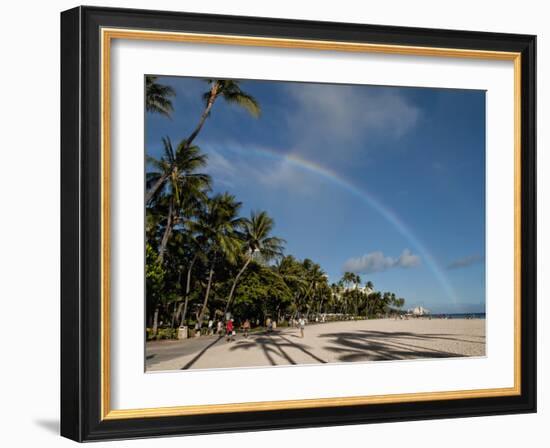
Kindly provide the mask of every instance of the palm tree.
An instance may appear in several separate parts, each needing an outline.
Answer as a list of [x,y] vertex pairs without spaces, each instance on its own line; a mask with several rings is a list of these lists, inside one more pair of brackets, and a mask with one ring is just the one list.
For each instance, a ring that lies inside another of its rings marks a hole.
[[[184,231],[179,233],[186,241],[181,245],[186,247],[187,252],[183,258],[190,261],[187,267],[185,286],[183,294],[184,300],[177,312],[180,316],[180,323],[183,324],[187,316],[188,306],[191,289],[191,281],[193,270],[198,260],[206,262],[205,236],[197,233],[197,225],[195,220],[203,214],[204,203],[208,201],[207,196],[203,200],[198,202],[191,210],[183,214],[189,216],[183,224]],[[183,290],[182,282],[181,286]]]
[[288,255],[282,257],[275,267],[277,273],[290,290],[294,292],[292,299],[292,307],[293,316],[294,318],[299,311],[299,297],[307,292],[308,286],[307,282],[305,278],[303,265],[296,260],[292,255]]
[[396,302],[396,305],[400,311],[402,307],[403,307],[405,303],[405,299],[403,298],[398,298]]
[[[208,80],[212,88],[203,95],[206,105],[197,125],[188,138],[182,142],[184,151],[190,148],[194,140],[200,132],[206,120],[210,114],[213,106],[218,97],[222,97],[226,101],[244,108],[254,116],[259,116],[261,110],[259,105],[255,98],[240,89],[239,81],[227,80]],[[149,202],[166,180],[167,176],[163,176],[155,183],[151,183],[151,187],[146,194],[145,200],[146,204]]]
[[331,291],[330,285],[329,287],[327,276],[323,275],[323,281],[320,282],[317,287],[317,293],[320,299],[318,309],[318,314],[322,314],[323,310],[323,305],[325,305],[325,310],[328,302],[329,303],[332,296]]
[[327,278],[325,274],[322,270],[319,264],[315,263],[308,259],[305,259],[303,264],[306,271],[306,276],[309,286],[305,297],[304,298],[305,300],[309,300],[311,303],[307,305],[308,313],[309,315],[309,309],[314,305],[315,301],[320,285],[327,282],[326,281]]
[[331,293],[331,307],[332,311],[339,314],[343,314],[343,305],[344,301],[342,292],[343,290],[343,284],[339,281],[330,285]]
[[258,213],[252,212],[250,218],[243,219],[242,226],[243,228],[241,237],[244,242],[245,261],[242,267],[238,272],[232,284],[225,308],[225,314],[229,310],[235,289],[240,277],[241,277],[254,257],[259,257],[264,261],[269,261],[277,257],[281,257],[285,241],[277,237],[269,236],[274,226],[274,220],[264,211]]
[[162,192],[163,188],[167,185],[169,181],[178,202],[182,184],[180,179],[194,177],[199,179],[206,185],[210,186],[210,177],[205,174],[195,173],[196,170],[207,165],[207,155],[201,152],[198,146],[189,146],[186,140],[180,141],[175,150],[169,137],[162,138],[164,155],[160,159],[156,159],[150,156],[147,157],[147,163],[155,169],[146,174],[146,183],[147,191],[145,197],[146,205],[158,194]]
[[260,107],[256,99],[251,95],[245,92],[240,88],[239,81],[229,80],[207,80],[210,85],[210,89],[202,95],[205,101],[205,108],[201,116],[197,125],[188,138],[188,144],[191,144],[200,132],[210,114],[213,107],[217,99],[221,97],[227,102],[242,107],[249,112],[252,116],[257,117],[260,115],[261,111]]
[[147,184],[156,186],[149,189],[146,201],[154,197],[155,193],[160,193],[164,186],[169,186],[166,196],[168,210],[165,229],[159,249],[159,256],[162,261],[172,229],[178,220],[180,208],[196,202],[196,198],[205,199],[205,190],[209,190],[211,181],[208,175],[196,172],[196,170],[205,166],[207,161],[207,156],[201,152],[197,146],[186,147],[186,141],[182,140],[175,151],[169,138],[163,138],[164,156],[159,159],[148,157],[147,162],[157,170],[147,173]]
[[169,117],[173,110],[173,106],[170,97],[175,96],[175,90],[171,87],[157,83],[157,76],[146,76],[145,97],[145,105],[147,111],[161,114]]
[[215,196],[207,201],[205,209],[197,221],[190,226],[200,235],[202,240],[205,241],[205,248],[208,267],[208,276],[205,295],[200,313],[197,318],[200,324],[206,312],[214,274],[216,265],[220,258],[222,257],[230,263],[234,263],[237,255],[240,248],[241,242],[238,236],[238,229],[242,224],[242,220],[238,216],[238,212],[242,203],[236,201],[235,197],[226,192]]
[[199,259],[204,260],[205,258],[205,252],[202,247],[200,241],[193,237],[191,238],[195,245],[194,250],[194,254],[187,268],[186,281],[184,296],[183,310],[181,312],[181,317],[180,321],[181,323],[185,322],[186,317],[188,308],[189,298],[191,290],[191,280],[193,269],[196,263]]
[[344,272],[343,276],[342,277],[342,282],[349,288],[350,285],[355,283],[355,274],[351,272]]
[[[193,270],[198,260],[205,261],[203,246],[200,236],[193,232],[192,228],[193,224],[201,212],[204,202],[207,198],[206,194],[200,190],[194,193],[193,188],[188,188],[183,191],[182,198],[178,220],[179,225],[175,232],[173,240],[173,250],[176,254],[176,263],[178,275],[178,283],[181,293],[181,297],[174,315],[173,322],[177,319],[181,325],[184,323],[187,315],[189,300],[191,291],[191,281]],[[184,281],[183,274],[186,270],[185,279]]]

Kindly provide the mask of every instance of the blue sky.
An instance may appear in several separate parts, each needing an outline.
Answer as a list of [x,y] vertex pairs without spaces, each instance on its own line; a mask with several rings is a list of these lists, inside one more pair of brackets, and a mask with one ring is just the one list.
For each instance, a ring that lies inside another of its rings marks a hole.
[[[243,202],[242,215],[248,215],[253,210],[266,210],[275,220],[274,234],[287,240],[286,252],[301,259],[308,257],[319,263],[332,281],[337,281],[345,269],[357,272],[363,281],[371,280],[379,291],[391,291],[405,298],[407,308],[422,304],[434,312],[484,312],[485,306],[485,91],[301,83],[246,80],[240,86],[256,98],[262,107],[262,115],[256,119],[244,111],[219,99],[195,143],[209,156],[208,172],[213,176],[214,192],[229,191]],[[170,119],[157,114],[146,114],[146,152],[154,156],[161,155],[161,137],[169,136],[174,143],[189,135],[196,124],[204,106],[201,94],[209,88],[204,80],[182,77],[160,77],[159,81],[175,88],[174,113]]]

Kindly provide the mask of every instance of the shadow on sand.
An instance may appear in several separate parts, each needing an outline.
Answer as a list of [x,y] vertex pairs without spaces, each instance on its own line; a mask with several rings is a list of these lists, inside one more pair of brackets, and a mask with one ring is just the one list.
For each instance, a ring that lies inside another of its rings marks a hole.
[[426,347],[422,345],[422,340],[431,342],[438,340],[483,344],[483,342],[465,340],[446,334],[423,334],[404,332],[388,332],[359,330],[357,331],[328,333],[319,335],[320,338],[327,338],[330,345],[324,349],[338,354],[338,361],[344,362],[357,361],[371,361],[394,360],[428,358],[443,358],[464,357],[464,355]]
[[297,343],[290,340],[277,331],[273,333],[237,342],[234,346],[229,349],[232,351],[245,350],[260,347],[265,357],[271,365],[279,365],[282,363],[276,361],[274,356],[279,356],[284,359],[289,364],[294,365],[298,364],[287,352],[288,349],[296,349],[309,356],[314,362],[323,363],[328,362],[320,358],[311,352],[311,347],[304,344]]
[[[325,333],[317,336],[319,342],[318,347],[324,346],[322,353],[331,352],[334,356],[329,362],[380,361],[414,359],[455,358],[468,356],[463,354],[436,349],[427,346],[433,346],[436,341],[475,344],[484,344],[483,337],[470,335],[429,333],[424,334],[405,332],[391,332],[358,330],[352,331]],[[299,339],[298,335],[276,331],[269,333],[260,333],[232,343],[228,350],[239,356],[238,352],[261,350],[267,361],[272,366],[288,364],[293,365],[302,364],[326,363],[330,360],[320,358],[323,354],[315,353],[315,348],[292,339]],[[199,351],[181,370],[189,369],[212,347],[218,343],[222,338],[218,337]],[[297,350],[307,356],[306,362],[301,355],[298,362],[291,354]]]
[[182,366],[180,370],[185,370],[191,368],[207,351],[219,341],[223,338],[219,335],[216,339],[205,347],[194,357],[186,364],[183,367]]

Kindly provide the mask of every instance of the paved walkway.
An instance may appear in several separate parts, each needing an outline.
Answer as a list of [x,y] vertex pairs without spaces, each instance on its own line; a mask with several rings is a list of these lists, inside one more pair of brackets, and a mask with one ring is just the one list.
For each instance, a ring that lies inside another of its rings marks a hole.
[[416,320],[398,321],[391,319],[376,320],[316,324],[305,327],[305,337],[301,338],[298,329],[291,328],[279,329],[271,333],[263,333],[244,337],[239,333],[233,342],[226,342],[224,338],[209,336],[180,341],[159,341],[146,343],[146,371],[242,367],[360,361],[366,361],[477,356],[485,356],[485,319]]

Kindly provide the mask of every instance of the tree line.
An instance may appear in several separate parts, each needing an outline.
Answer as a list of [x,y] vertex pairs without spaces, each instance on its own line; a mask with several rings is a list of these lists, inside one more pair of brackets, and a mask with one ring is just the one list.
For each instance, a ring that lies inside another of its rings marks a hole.
[[[206,80],[207,88],[203,95],[204,107],[190,135],[174,144],[168,136],[162,139],[162,155],[157,158],[146,155],[146,316],[151,338],[155,337],[160,327],[172,329],[184,324],[198,323],[200,327],[207,319],[222,319],[228,312],[237,320],[248,319],[253,322],[264,322],[267,317],[279,322],[303,316],[309,319],[323,315],[374,317],[398,311],[404,306],[404,300],[392,293],[375,291],[371,281],[362,288],[358,274],[346,272],[338,283],[330,284],[320,265],[309,259],[299,260],[284,252],[286,242],[273,234],[274,220],[266,211],[254,211],[248,216],[241,216],[242,203],[233,195],[227,192],[213,194],[211,177],[203,172],[209,160],[195,142],[206,123],[217,101],[221,100],[241,107],[257,118],[262,112],[257,100],[242,89],[237,80]],[[161,84],[156,77],[147,75],[145,105],[148,112],[170,116],[174,110],[172,99],[176,94],[172,87]]]

